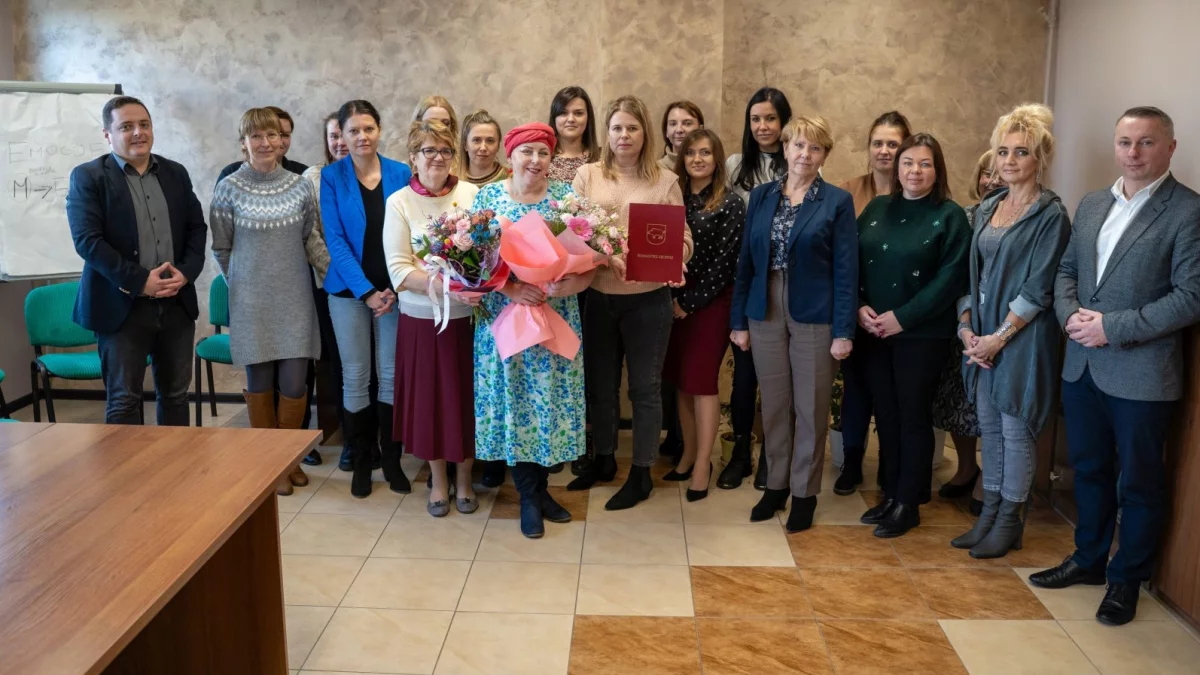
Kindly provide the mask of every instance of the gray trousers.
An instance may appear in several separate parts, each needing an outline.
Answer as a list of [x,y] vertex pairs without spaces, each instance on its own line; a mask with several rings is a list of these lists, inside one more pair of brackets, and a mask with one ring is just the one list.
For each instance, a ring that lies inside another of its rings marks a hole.
[[832,341],[830,324],[799,324],[788,316],[787,277],[785,272],[770,272],[766,321],[749,321],[751,349],[760,386],[765,437],[763,445],[768,465],[767,488],[775,490],[789,488],[793,497],[817,496],[821,488],[832,387],[836,371],[836,364],[830,353]]

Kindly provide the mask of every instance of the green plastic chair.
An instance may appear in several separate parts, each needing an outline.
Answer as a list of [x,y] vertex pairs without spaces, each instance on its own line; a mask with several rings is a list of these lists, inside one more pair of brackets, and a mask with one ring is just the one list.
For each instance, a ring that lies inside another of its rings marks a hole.
[[222,327],[229,328],[228,285],[223,275],[219,275],[214,278],[209,290],[209,323],[213,325],[215,334],[200,341],[195,347],[195,426],[202,426],[201,362],[206,366],[209,393],[210,411],[213,417],[217,416],[216,398],[213,368],[213,363],[232,365],[229,334],[222,332]]
[[35,423],[41,421],[40,398],[45,398],[48,421],[54,424],[56,420],[52,396],[51,378],[74,380],[96,380],[103,379],[98,351],[58,353],[43,353],[44,347],[69,348],[96,344],[95,334],[74,322],[71,317],[79,282],[66,282],[35,288],[27,294],[24,306],[24,315],[29,341],[35,352],[35,358],[31,363],[30,373]]
[[[0,391],[0,421],[8,421],[9,414],[7,410],[7,404],[1,388]],[[5,372],[0,368],[0,384],[2,384],[6,376]]]

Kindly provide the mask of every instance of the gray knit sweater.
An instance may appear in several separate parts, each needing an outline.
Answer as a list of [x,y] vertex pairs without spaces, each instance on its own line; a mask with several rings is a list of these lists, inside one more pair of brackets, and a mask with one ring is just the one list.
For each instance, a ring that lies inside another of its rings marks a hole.
[[318,218],[315,193],[310,182],[280,167],[266,174],[255,171],[247,163],[216,186],[210,212],[213,254],[229,285],[231,352],[233,363],[240,366],[292,358],[316,359],[320,357],[320,339],[306,245]]

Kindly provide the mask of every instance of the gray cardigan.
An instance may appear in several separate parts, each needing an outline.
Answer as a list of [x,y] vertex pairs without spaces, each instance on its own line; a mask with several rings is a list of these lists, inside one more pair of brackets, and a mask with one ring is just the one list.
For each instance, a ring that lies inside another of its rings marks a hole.
[[1109,188],[1085,195],[1076,212],[1072,238],[1060,265],[1055,290],[1055,307],[1060,327],[1082,306],[1101,313],[1108,346],[1090,349],[1068,339],[1062,378],[1075,383],[1087,368],[1098,388],[1111,396],[1140,401],[1172,401],[1183,397],[1183,329],[1200,320],[1200,195],[1169,176],[1137,214],[1118,241],[1101,278],[1097,278],[1097,236],[1115,200]]
[[[1063,337],[1053,313],[1054,287],[1059,261],[1070,237],[1070,223],[1067,210],[1054,192],[1044,189],[1034,207],[1002,235],[988,282],[980,289],[980,272],[984,261],[978,243],[998,205],[1009,194],[1006,187],[988,196],[974,213],[974,232],[970,254],[970,301],[972,331],[979,335],[992,334],[1003,323],[1009,311],[1031,319],[996,356],[993,367],[985,376],[983,369],[963,358],[963,377],[968,396],[973,404],[977,385],[989,386],[990,398],[1002,413],[1021,419],[1036,438],[1057,405],[1058,362]],[[979,300],[981,289],[986,302],[981,306]]]

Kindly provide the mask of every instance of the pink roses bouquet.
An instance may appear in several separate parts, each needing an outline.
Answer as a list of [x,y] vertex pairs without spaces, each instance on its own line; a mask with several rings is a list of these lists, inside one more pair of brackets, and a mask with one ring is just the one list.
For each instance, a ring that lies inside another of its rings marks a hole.
[[617,216],[592,203],[585,198],[573,194],[569,194],[560,200],[552,200],[550,205],[554,212],[547,225],[556,237],[569,230],[592,249],[605,258],[622,254],[627,247],[628,229],[620,224]]
[[[443,330],[448,323],[451,293],[469,297],[479,297],[504,285],[509,277],[508,268],[500,256],[500,229],[490,225],[495,213],[487,209],[469,213],[456,208],[428,222],[425,232],[416,237],[416,257],[422,261],[430,279],[428,293],[433,305],[435,323]],[[440,302],[434,286],[439,283],[442,287]]]

